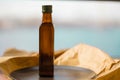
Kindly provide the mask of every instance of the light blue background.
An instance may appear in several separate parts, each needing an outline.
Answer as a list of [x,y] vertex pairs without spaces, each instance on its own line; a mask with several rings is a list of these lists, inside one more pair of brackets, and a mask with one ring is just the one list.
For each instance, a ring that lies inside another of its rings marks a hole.
[[[81,27],[83,28],[77,27],[69,27],[59,26],[55,26],[55,50],[63,49],[65,48],[69,48],[73,47],[78,44],[83,43],[100,48],[102,50],[110,55],[114,57],[120,57],[120,28],[111,28],[102,30],[93,28],[87,28]],[[6,49],[11,48],[15,48],[23,50],[32,51],[39,51],[39,28],[33,27],[18,27],[16,28],[15,28],[4,30],[1,29],[0,32],[0,54],[2,55]]]

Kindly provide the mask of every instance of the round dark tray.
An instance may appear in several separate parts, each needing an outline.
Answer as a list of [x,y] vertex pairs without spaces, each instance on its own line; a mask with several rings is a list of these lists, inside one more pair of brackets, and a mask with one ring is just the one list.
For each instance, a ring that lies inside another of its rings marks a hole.
[[16,80],[91,80],[91,78],[96,74],[92,71],[84,68],[76,67],[62,66],[55,66],[54,69],[54,78],[39,78],[39,71],[38,67],[23,69],[12,73],[11,76]]

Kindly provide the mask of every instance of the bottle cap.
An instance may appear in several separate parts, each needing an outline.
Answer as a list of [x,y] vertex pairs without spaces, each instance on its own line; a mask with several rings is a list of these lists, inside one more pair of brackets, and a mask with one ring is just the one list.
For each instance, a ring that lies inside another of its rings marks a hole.
[[52,13],[52,5],[43,5],[42,8],[42,12],[45,13]]

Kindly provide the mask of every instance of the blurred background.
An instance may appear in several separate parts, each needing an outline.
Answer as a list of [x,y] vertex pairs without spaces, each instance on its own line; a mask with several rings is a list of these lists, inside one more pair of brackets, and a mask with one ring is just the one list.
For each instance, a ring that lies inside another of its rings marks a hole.
[[41,6],[47,4],[52,4],[53,6],[53,11],[52,15],[55,31],[55,50],[63,49],[66,48],[70,48],[78,44],[83,43],[99,48],[113,57],[117,57],[120,58],[120,2],[114,1],[46,1],[32,0],[28,0],[26,1],[22,0],[20,1],[0,1],[0,55],[2,55],[6,49],[11,48],[15,48],[23,50],[32,51],[39,51],[39,27],[41,23],[42,17],[42,11]]

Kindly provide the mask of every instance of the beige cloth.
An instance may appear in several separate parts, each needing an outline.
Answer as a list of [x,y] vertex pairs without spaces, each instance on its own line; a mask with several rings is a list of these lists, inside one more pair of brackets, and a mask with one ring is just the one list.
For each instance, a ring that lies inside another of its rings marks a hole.
[[[120,71],[120,60],[114,59],[112,58],[104,52],[97,48],[84,44],[80,44],[70,49],[66,49],[57,51],[55,53],[55,59],[54,63],[55,65],[59,65],[74,66],[87,68],[92,70],[97,74],[94,79],[97,80],[120,80],[120,75],[119,77]],[[16,70],[18,70],[24,68],[36,66],[38,65],[39,61],[38,62],[39,56],[37,52],[27,52],[22,50],[12,49],[8,49],[10,50],[6,50],[6,51],[2,57],[0,57],[0,70],[4,71],[2,72],[8,75],[12,72]],[[10,80],[9,78],[8,80]]]

